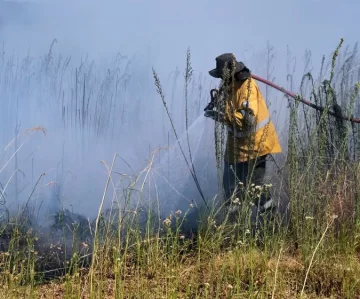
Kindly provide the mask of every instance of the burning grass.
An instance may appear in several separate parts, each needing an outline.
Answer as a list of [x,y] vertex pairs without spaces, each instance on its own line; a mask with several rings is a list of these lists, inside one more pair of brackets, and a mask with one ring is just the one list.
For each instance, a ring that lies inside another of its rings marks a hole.
[[[331,197],[326,206],[326,212],[304,216],[301,223],[294,227],[285,226],[274,232],[269,231],[261,245],[251,235],[242,233],[242,223],[221,223],[210,215],[203,219],[203,224],[193,238],[187,238],[179,226],[185,213],[175,213],[160,224],[153,221],[153,217],[147,213],[140,217],[134,217],[137,213],[129,213],[119,221],[109,216],[113,213],[108,210],[102,213],[99,221],[90,221],[80,215],[65,210],[55,216],[50,235],[22,229],[8,230],[8,247],[0,253],[1,283],[1,293],[7,298],[169,298],[299,298],[300,293],[308,298],[358,298],[360,286],[360,271],[360,233],[344,206],[353,202],[354,189],[358,187],[347,167],[344,175],[347,179],[336,185],[336,193],[331,191],[334,186],[334,180],[318,181],[316,197],[321,198]],[[337,218],[333,216],[334,211],[343,211]],[[341,197],[342,210],[336,207]],[[241,229],[234,231],[234,225]]]
[[[96,271],[93,286],[89,285],[89,274],[87,269],[80,269],[71,275],[66,275],[62,279],[35,287],[19,286],[17,276],[6,275],[7,283],[2,285],[2,293],[8,298],[26,298],[31,292],[34,298],[162,298],[166,297],[187,298],[267,298],[273,296],[277,298],[298,298],[304,282],[304,276],[307,266],[307,261],[283,248],[281,251],[270,253],[251,248],[244,248],[241,247],[215,254],[205,254],[201,258],[192,254],[187,255],[175,264],[169,261],[168,256],[160,256],[156,259],[138,265],[133,261],[133,257],[129,255],[126,260],[121,259],[111,260],[107,263],[109,268]],[[306,298],[356,298],[360,284],[358,279],[360,266],[358,258],[337,255],[317,260],[307,278],[307,285],[305,289]],[[145,256],[146,252],[140,252]]]
[[[159,77],[153,69],[156,87],[171,123],[179,153],[176,159],[187,159],[184,168],[191,174],[175,183],[171,192],[162,194],[162,185],[154,184],[157,158],[168,165],[166,181],[178,170],[158,151],[151,152],[149,164],[138,174],[126,174],[116,169],[116,154],[111,164],[101,161],[107,176],[97,215],[92,220],[63,207],[53,212],[46,226],[39,225],[36,202],[32,199],[39,183],[34,183],[29,197],[13,217],[7,209],[9,183],[1,187],[0,248],[0,298],[300,298],[360,298],[359,160],[358,126],[337,121],[327,116],[326,111],[340,109],[340,113],[360,115],[359,90],[360,73],[349,75],[350,64],[356,62],[356,46],[353,52],[346,50],[340,66],[336,66],[342,41],[330,61],[328,71],[323,60],[321,73],[330,72],[330,79],[319,78],[317,83],[309,73],[302,80],[301,93],[323,107],[324,111],[312,111],[296,102],[289,105],[290,110],[287,137],[288,147],[283,156],[273,161],[275,176],[270,178],[274,186],[273,197],[289,199],[291,211],[286,221],[281,222],[282,212],[267,222],[259,235],[251,234],[247,221],[249,205],[241,205],[235,222],[230,221],[229,214],[216,204],[211,210],[202,209],[204,171],[192,163],[193,154],[188,130],[193,119],[187,115],[198,115],[201,110],[202,92],[192,111],[189,99],[194,92],[189,92],[193,74],[188,50],[185,83],[185,128],[179,132],[185,134],[181,144],[173,114],[178,108],[173,97],[168,105]],[[81,148],[95,137],[112,136],[134,125],[139,119],[131,120],[129,115],[137,115],[138,103],[124,100],[120,85],[129,83],[127,75],[109,70],[100,84],[92,70],[93,64],[83,63],[75,72],[75,85],[69,94],[59,92],[66,77],[64,74],[70,63],[62,58],[55,65],[52,48],[41,65],[43,70],[35,80],[52,88],[45,92],[61,102],[49,104],[65,128],[84,138],[80,141]],[[158,214],[162,207],[159,197],[176,196],[180,185],[186,190],[187,178],[196,186],[198,201],[183,204],[181,209],[174,205],[171,215]],[[120,115],[129,122],[120,129],[115,127],[115,115]],[[25,133],[51,133],[39,126]],[[23,144],[16,137],[12,143],[17,153]],[[61,180],[47,182],[44,186],[61,187]],[[1,73],[10,81],[11,70],[3,68]],[[163,125],[163,143],[171,143]],[[195,232],[186,227],[189,220],[193,226],[197,219]],[[16,154],[5,161],[5,168],[16,158]],[[11,92],[9,87],[5,103],[10,104]],[[18,196],[19,186],[15,184],[13,195]],[[150,194],[149,185],[154,186],[157,192]],[[41,88],[28,93],[32,95],[42,92]],[[120,103],[112,100],[121,97]],[[105,205],[110,197],[110,207]],[[222,157],[214,157],[218,163]],[[124,58],[118,56],[117,63]]]

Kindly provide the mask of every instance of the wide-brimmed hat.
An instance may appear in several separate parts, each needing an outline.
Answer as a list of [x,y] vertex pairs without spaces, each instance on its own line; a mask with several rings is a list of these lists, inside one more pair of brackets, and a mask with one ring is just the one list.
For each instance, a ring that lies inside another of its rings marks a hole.
[[242,62],[240,62],[236,61],[236,58],[234,54],[230,53],[225,53],[216,57],[216,68],[209,71],[209,74],[213,77],[217,78],[221,78],[224,72],[224,69],[226,65],[230,71],[235,61],[235,68],[234,72],[235,74],[247,68],[246,67]]

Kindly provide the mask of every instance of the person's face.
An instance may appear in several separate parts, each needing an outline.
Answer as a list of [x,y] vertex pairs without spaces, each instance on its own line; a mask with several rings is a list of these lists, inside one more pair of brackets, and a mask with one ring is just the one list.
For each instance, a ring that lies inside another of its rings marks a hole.
[[229,73],[228,75],[224,77],[222,75],[221,80],[221,84],[224,86],[229,86],[233,81],[233,75],[232,77]]

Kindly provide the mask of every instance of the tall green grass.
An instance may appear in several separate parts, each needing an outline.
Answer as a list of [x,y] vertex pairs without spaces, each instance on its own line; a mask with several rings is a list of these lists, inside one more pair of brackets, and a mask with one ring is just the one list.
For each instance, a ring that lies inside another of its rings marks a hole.
[[[187,210],[175,212],[164,219],[157,217],[156,197],[153,206],[148,207],[146,187],[150,182],[154,163],[159,154],[158,150],[151,152],[147,165],[136,176],[125,175],[126,181],[119,182],[118,174],[114,167],[119,156],[115,155],[111,164],[102,163],[107,174],[102,200],[96,219],[91,221],[66,209],[55,215],[52,238],[44,242],[40,233],[31,230],[31,223],[19,222],[19,218],[4,220],[2,234],[8,237],[5,251],[0,252],[0,296],[7,298],[25,297],[30,298],[98,298],[102,297],[117,298],[353,298],[360,296],[359,267],[358,255],[360,247],[358,183],[359,167],[358,158],[359,152],[358,125],[339,121],[327,115],[327,110],[350,115],[360,116],[358,100],[360,74],[357,70],[357,48],[342,50],[342,40],[327,64],[324,58],[318,80],[309,73],[305,73],[298,93],[324,108],[323,114],[290,100],[286,142],[288,146],[280,157],[275,156],[269,176],[275,198],[289,198],[291,208],[290,221],[278,226],[278,218],[266,224],[261,236],[251,234],[247,221],[249,206],[241,204],[239,217],[234,222],[220,204],[210,207],[201,214],[199,230],[193,238],[188,238],[180,227],[196,208],[190,204]],[[101,135],[110,117],[103,118],[98,110],[85,110],[82,100],[90,93],[86,78],[83,85],[83,96],[77,99],[77,89],[72,89],[74,96],[62,116],[65,124],[81,129],[91,119],[94,125],[91,129]],[[206,104],[203,85],[199,83],[197,100],[192,111],[188,94],[185,92],[183,124],[185,130]],[[172,117],[176,104],[171,96],[169,100],[161,86],[160,76],[153,70],[156,87],[161,96],[159,101],[169,109],[167,115],[173,123],[173,133],[185,132]],[[223,127],[215,127],[214,138],[220,175],[225,137]],[[185,91],[194,80],[188,50],[185,72]],[[54,83],[54,77],[47,75],[52,57],[51,50],[46,58],[41,80]],[[111,86],[111,71],[99,89],[103,94],[97,98],[103,103]],[[63,275],[53,284],[42,284],[56,269]],[[113,204],[107,209],[103,205],[108,195],[113,199]],[[194,180],[198,176],[189,160],[188,166]],[[249,188],[248,195],[256,193],[259,189]],[[120,103],[120,109],[126,109],[127,103]],[[21,218],[32,219],[34,212],[28,215]],[[76,70],[74,79],[78,82],[77,74],[82,73]],[[12,74],[3,70],[9,79]],[[64,106],[60,105],[59,111],[64,111]],[[169,137],[165,133],[164,144]]]

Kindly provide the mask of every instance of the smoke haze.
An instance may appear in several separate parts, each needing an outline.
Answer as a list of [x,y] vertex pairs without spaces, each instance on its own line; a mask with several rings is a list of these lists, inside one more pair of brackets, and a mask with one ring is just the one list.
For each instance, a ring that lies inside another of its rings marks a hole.
[[[176,143],[171,126],[160,98],[156,91],[152,74],[152,66],[159,73],[170,111],[180,136],[185,132],[184,82],[183,78],[186,62],[186,49],[190,47],[194,78],[190,85],[189,108],[190,123],[198,119],[209,99],[208,90],[217,83],[207,73],[215,64],[215,57],[224,52],[232,52],[256,74],[265,78],[270,70],[270,79],[275,78],[276,83],[289,87],[285,76],[296,67],[293,86],[296,91],[304,71],[313,70],[317,76],[323,54],[331,54],[342,36],[348,44],[356,43],[354,29],[359,22],[355,12],[360,10],[360,4],[350,1],[341,2],[313,0],[299,1],[187,1],[29,1],[25,3],[0,2],[0,41],[3,46],[0,57],[1,147],[7,150],[2,153],[0,180],[6,190],[5,195],[7,206],[16,210],[17,204],[26,202],[34,189],[31,200],[55,210],[65,206],[92,217],[96,215],[104,190],[107,178],[106,167],[99,162],[105,161],[109,167],[115,153],[119,154],[114,170],[119,177],[124,173],[135,173],[147,164],[150,152],[158,147]],[[201,169],[213,146],[212,138],[205,138],[206,142],[197,143],[201,138],[200,131],[208,134],[213,128],[212,122],[197,120],[192,130],[192,143],[199,147],[196,152],[197,168]],[[287,116],[286,102],[282,95],[259,84],[271,103],[270,109],[280,136]],[[184,187],[182,182],[188,179],[181,156],[172,159],[172,181]],[[7,144],[15,137],[17,128],[21,132],[38,126],[46,128],[46,136],[40,131],[28,137],[28,141],[19,151],[15,159],[13,154],[27,136],[23,135],[6,149]],[[269,70],[267,66],[267,40],[273,45],[275,56]],[[308,67],[303,57],[306,49],[311,50],[314,63]],[[202,184],[216,179],[215,170]],[[287,57],[287,45],[296,61]],[[107,199],[108,207],[114,198],[112,194]],[[207,167],[211,169],[212,159]],[[209,194],[217,193],[212,189]]]

